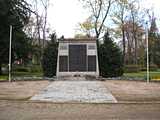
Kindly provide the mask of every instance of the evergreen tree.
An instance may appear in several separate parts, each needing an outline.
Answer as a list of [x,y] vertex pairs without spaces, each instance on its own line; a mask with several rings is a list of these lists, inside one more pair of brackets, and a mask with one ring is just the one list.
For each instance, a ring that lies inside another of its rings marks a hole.
[[113,41],[109,36],[109,32],[105,33],[104,38],[104,43],[100,45],[99,50],[99,59],[100,71],[100,75],[104,77],[114,77],[121,76],[123,73],[123,60],[122,53],[120,49]]
[[9,35],[10,27],[8,26],[12,25],[13,27],[12,46],[12,60],[15,59],[19,59],[26,58],[27,55],[28,57],[29,42],[28,42],[29,40],[23,30],[23,28],[28,22],[30,16],[29,5],[23,0],[0,0],[0,74],[2,74],[1,68],[2,66],[2,64],[7,64],[8,62],[9,44]]
[[148,38],[149,42],[149,50],[150,64],[155,64],[159,66],[160,66],[160,46],[159,48],[160,44],[160,35],[158,33],[158,29],[156,23],[156,19],[154,16],[151,20],[151,25],[149,30],[149,34]]
[[51,36],[51,39],[50,44],[49,42],[47,46],[44,50],[42,62],[42,65],[44,76],[48,77],[52,77],[56,75],[57,59],[58,51],[57,47],[58,49],[58,46],[56,41],[57,39],[56,40],[56,35],[54,32]]
[[155,57],[154,53],[154,50],[155,44],[157,37],[157,32],[156,34],[157,30],[156,19],[153,17],[151,20],[151,24],[148,37],[149,45],[149,49],[150,63],[152,63],[153,65],[154,61],[154,55]]
[[160,66],[160,33],[159,35],[158,33],[157,38],[155,41],[154,50],[153,49],[154,54],[153,58],[154,62],[153,60],[154,64],[156,64],[159,68]]

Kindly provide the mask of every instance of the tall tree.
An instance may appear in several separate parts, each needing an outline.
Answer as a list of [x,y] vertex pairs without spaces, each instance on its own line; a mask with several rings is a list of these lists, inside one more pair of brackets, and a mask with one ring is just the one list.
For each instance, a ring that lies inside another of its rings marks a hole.
[[[29,6],[27,2],[24,0],[1,0],[0,3],[0,39],[0,74],[2,73],[1,68],[2,64],[7,63],[8,61],[9,43],[9,26],[12,25],[13,25],[13,31],[14,29],[13,38],[13,44],[12,49],[16,50],[12,53],[15,55],[17,55],[17,57],[21,57],[21,58],[27,54],[21,54],[21,56],[20,56],[20,52],[21,52],[25,52],[23,51],[26,47],[25,44],[21,41],[26,40],[27,40],[25,33],[23,31],[23,27],[28,23],[30,15],[30,11],[28,10]],[[13,48],[13,46],[15,46],[21,48],[21,49],[19,52],[19,49],[17,48]]]
[[83,22],[78,24],[77,32],[79,33],[80,32],[81,34],[85,34],[82,36],[88,36],[89,37],[94,36],[94,25],[92,20],[92,16],[91,16],[88,18]]
[[[136,50],[136,51],[138,54],[137,53],[137,58],[141,58],[143,56],[140,56],[145,54],[142,54],[142,50],[144,53],[145,47],[145,39],[143,38],[144,34],[144,30],[142,26],[140,25],[138,24],[140,23],[135,23],[133,24],[131,19],[130,21],[126,21],[125,25],[124,26],[125,33],[126,39],[126,59],[125,57],[126,61],[126,64],[135,64],[135,59],[133,59],[135,56],[135,48]],[[134,35],[136,32],[137,46],[138,47],[135,47],[135,42]],[[134,28],[135,30],[133,33],[133,26],[134,24]]]
[[104,77],[114,77],[121,76],[123,73],[123,66],[122,53],[120,49],[113,41],[110,37],[108,31],[106,34],[105,32],[104,39],[104,43],[100,45],[99,50],[99,55],[100,59],[99,57],[100,62],[99,60],[100,66],[100,75]]
[[[91,16],[87,18],[84,22],[80,23],[79,24],[77,30],[77,32],[81,32],[79,33],[84,34],[84,36],[92,37],[96,37],[95,34],[95,26],[93,18],[93,16]],[[107,29],[105,25],[103,25],[103,29],[100,31],[103,32]],[[100,24],[98,21],[97,26],[100,27],[101,23]]]
[[134,53],[134,64],[138,65],[137,64],[137,43],[136,30],[136,20],[138,19],[136,19],[138,15],[138,9],[140,8],[136,8],[136,5],[134,5],[138,3],[135,1],[133,3],[132,1],[129,5],[129,7],[131,15],[130,17],[132,21],[132,25],[133,23],[132,27],[133,37],[132,35],[133,38],[131,39],[134,39],[134,48],[135,46]]
[[[125,35],[125,31],[124,27],[127,16],[127,12],[128,8],[127,10],[129,3],[128,5],[128,0],[117,0],[116,3],[116,9],[114,13],[113,11],[113,15],[112,19],[114,23],[115,24],[117,25],[121,32],[118,33],[120,33],[120,37],[122,38],[123,54],[123,61],[125,65],[126,50],[126,44]],[[116,33],[118,32],[116,29]],[[117,37],[117,34],[116,35]]]
[[44,49],[45,48],[47,44],[47,40],[45,39],[49,38],[49,33],[50,29],[48,25],[48,8],[50,4],[50,0],[30,0],[31,8],[30,10],[32,14],[31,17],[31,18],[28,25],[26,26],[25,27],[25,32],[28,33],[29,37],[32,39],[32,43],[36,48],[35,50],[37,61],[38,59],[37,63],[41,63],[43,53]]
[[157,38],[155,42],[154,49],[154,57],[153,55],[154,64],[156,64],[159,68],[160,66],[160,33],[159,35],[158,33]]
[[43,17],[44,15],[43,19],[43,23],[42,28],[43,38],[42,49],[44,49],[44,42],[46,39],[47,25],[47,21],[48,13],[49,1],[51,0],[41,0],[42,4],[44,8],[44,13]]
[[94,25],[94,29],[96,34],[96,38],[100,38],[99,37],[102,32],[104,25],[105,22],[109,14],[109,12],[114,1],[115,0],[79,0],[83,2],[84,6],[88,8],[90,10],[93,17]]
[[150,15],[150,27],[148,36],[149,44],[149,49],[150,63],[153,63],[151,64],[155,63],[156,60],[154,59],[157,57],[155,57],[158,51],[157,52],[158,48],[157,43],[159,46],[159,38],[158,29],[156,23],[156,19],[154,15],[154,12],[151,17]]
[[58,47],[56,35],[54,32],[52,35],[51,33],[50,39],[51,37],[51,41],[50,42],[44,50],[42,62],[42,65],[44,76],[48,77],[52,77],[56,75],[57,59],[58,51]]

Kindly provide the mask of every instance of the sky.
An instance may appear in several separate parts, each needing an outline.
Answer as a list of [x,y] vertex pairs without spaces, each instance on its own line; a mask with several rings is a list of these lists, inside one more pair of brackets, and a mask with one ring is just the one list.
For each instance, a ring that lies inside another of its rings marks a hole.
[[[85,10],[78,0],[50,0],[51,2],[51,4],[48,11],[48,21],[50,25],[51,28],[56,31],[56,32],[58,36],[59,37],[63,35],[64,35],[65,38],[69,38],[74,37],[76,28],[78,24],[79,23],[85,21],[85,20],[89,15],[89,11],[88,13],[86,8]],[[150,8],[154,8],[155,14],[155,15],[160,17],[160,0],[142,0],[141,4],[143,7]],[[160,26],[160,22],[158,22],[157,25]],[[160,21],[160,19],[159,19],[156,21]]]
[[48,11],[48,19],[51,26],[56,32],[58,36],[60,36],[65,35],[63,36],[67,38],[71,37],[74,37],[76,26],[78,26],[78,23],[83,22],[89,15],[89,14],[86,9],[83,8],[83,7],[78,0],[52,0],[53,4],[52,2],[51,5]]

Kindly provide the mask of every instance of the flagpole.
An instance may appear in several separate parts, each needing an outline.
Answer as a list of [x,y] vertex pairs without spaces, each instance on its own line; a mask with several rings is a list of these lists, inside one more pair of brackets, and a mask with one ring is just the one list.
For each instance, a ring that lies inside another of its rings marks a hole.
[[148,43],[149,45],[148,40],[148,22],[146,22],[146,40],[147,54],[147,83],[151,82],[150,81],[149,70],[149,47]]
[[12,52],[11,54],[12,50],[11,52],[12,42],[12,25],[10,25],[10,37],[9,50],[9,82],[11,82],[11,56]]

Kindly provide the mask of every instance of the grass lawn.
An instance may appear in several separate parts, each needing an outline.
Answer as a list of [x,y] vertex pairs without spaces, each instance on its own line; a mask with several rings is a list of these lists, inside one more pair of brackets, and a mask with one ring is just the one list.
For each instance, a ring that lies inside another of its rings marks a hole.
[[[42,77],[43,75],[43,73],[41,72],[13,72],[12,75],[12,77]],[[124,73],[124,75],[122,76],[127,77],[135,77],[138,78],[136,77],[141,78],[146,78],[147,74],[146,76],[146,72],[138,72],[136,73]],[[157,71],[150,71],[150,78],[155,80],[160,81],[160,69]],[[8,74],[4,75],[0,75],[0,81],[3,80],[8,80]]]
[[14,72],[13,71],[12,76],[19,77],[42,77],[43,75],[43,73],[37,72]]
[[[42,77],[43,75],[42,68],[38,65],[27,66],[19,65],[13,65],[12,67],[12,71],[11,75],[12,73],[12,78],[17,77]],[[3,75],[0,75],[0,80],[8,80],[8,75],[7,71],[6,71],[5,71]],[[6,69],[7,70],[7,68],[3,67]]]
[[8,80],[8,76],[6,75],[0,75],[0,81],[4,80]]
[[[12,77],[42,77],[43,75],[43,73],[36,72],[30,73],[32,72],[14,72],[13,74],[12,72]],[[0,81],[4,80],[8,80],[8,75],[7,74],[5,75],[0,75]]]
[[[135,77],[146,78],[147,75],[146,72],[140,72],[136,73],[124,73],[124,76],[127,77]],[[160,79],[160,71],[150,71],[150,78],[153,79],[158,79],[156,80]]]

